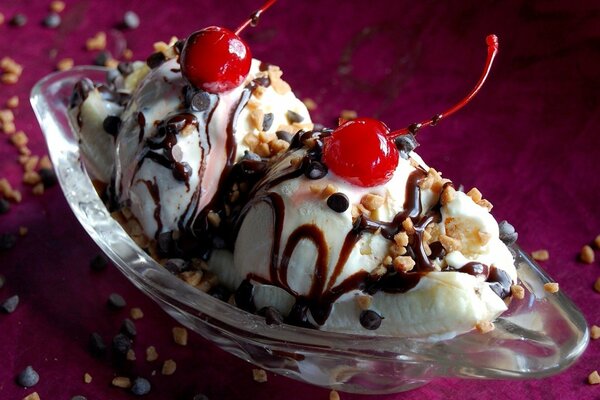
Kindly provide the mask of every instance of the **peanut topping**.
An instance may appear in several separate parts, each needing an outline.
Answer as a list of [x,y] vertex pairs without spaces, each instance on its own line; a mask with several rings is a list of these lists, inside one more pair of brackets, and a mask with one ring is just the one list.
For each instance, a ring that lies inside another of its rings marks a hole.
[[410,218],[406,218],[402,223],[402,226],[406,233],[411,234],[415,234],[414,225],[411,219]]
[[525,291],[523,287],[519,285],[512,285],[510,289],[511,289],[511,293],[514,298],[519,300],[523,299],[525,295]]
[[366,295],[357,295],[356,298],[357,304],[361,310],[365,310],[369,309],[372,303],[372,296]]
[[103,50],[106,48],[106,33],[102,32],[98,32],[94,37],[87,39],[86,44],[86,48],[88,51]]
[[492,331],[496,328],[495,327],[493,323],[488,321],[482,321],[477,323],[475,327],[478,332],[484,334]]
[[409,242],[409,238],[407,233],[402,231],[398,233],[393,237],[395,243],[399,246],[403,246],[403,247],[407,246]]
[[580,260],[585,263],[589,264],[593,263],[595,258],[593,250],[589,245],[584,245],[580,253]]
[[384,203],[385,199],[381,196],[376,194],[373,194],[369,193],[362,197],[361,202],[361,203],[366,209],[370,211],[374,211],[381,207]]
[[455,198],[456,194],[456,190],[451,185],[447,185],[443,190],[440,201],[442,205],[443,206],[444,206],[451,202]]
[[544,290],[549,293],[555,293],[559,291],[559,284],[555,282],[544,283]]
[[541,250],[533,251],[531,254],[532,258],[535,260],[540,261],[545,261],[549,259],[549,253],[548,251],[544,249],[539,249]]
[[476,203],[482,200],[483,198],[482,194],[477,188],[473,188],[467,192],[467,195]]
[[394,268],[398,271],[403,272],[407,272],[413,269],[415,265],[415,262],[411,257],[407,256],[399,256],[395,258],[394,257],[393,264]]
[[439,239],[441,243],[445,250],[449,253],[453,251],[460,251],[462,247],[462,245],[460,241],[449,236],[445,235],[440,235]]

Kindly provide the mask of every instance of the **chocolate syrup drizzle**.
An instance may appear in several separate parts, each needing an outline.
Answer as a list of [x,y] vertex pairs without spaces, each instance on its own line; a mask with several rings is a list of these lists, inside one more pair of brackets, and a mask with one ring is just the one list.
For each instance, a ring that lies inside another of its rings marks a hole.
[[[244,282],[246,290],[251,281],[278,286],[296,298],[295,303],[286,321],[291,324],[308,327],[315,327],[324,324],[331,312],[334,303],[344,294],[356,290],[371,294],[381,291],[388,293],[403,293],[415,287],[422,277],[435,270],[432,260],[443,255],[443,248],[437,249],[429,257],[425,250],[423,234],[427,226],[433,222],[440,222],[441,218],[439,203],[423,215],[419,182],[428,175],[420,168],[410,173],[406,186],[405,202],[401,211],[390,222],[376,221],[364,215],[359,216],[346,236],[330,276],[328,276],[331,254],[323,231],[315,224],[305,224],[298,227],[289,235],[286,243],[281,243],[285,214],[285,205],[283,199],[279,194],[268,191],[273,187],[285,181],[301,176],[312,162],[320,161],[322,138],[315,132],[299,132],[292,142],[292,148],[299,148],[308,138],[316,140],[316,145],[304,155],[298,167],[289,167],[274,175],[268,175],[255,186],[254,197],[243,209],[237,225],[239,230],[245,215],[253,205],[263,201],[271,207],[273,218],[273,243],[268,278],[250,274]],[[392,242],[395,235],[404,230],[402,222],[408,218],[413,222],[414,232],[410,237],[407,253],[415,260],[415,267],[409,272],[400,272],[390,267],[384,275],[373,275],[363,270],[356,273],[337,283],[349,257],[364,232],[381,235]],[[293,253],[302,240],[310,241],[315,247],[316,259],[312,275],[312,281],[307,294],[299,294],[290,285],[287,278]],[[503,299],[510,294],[511,278],[502,270],[472,261],[457,271],[476,276],[482,276],[490,283],[490,287]],[[447,268],[444,271],[450,271],[455,269]]]

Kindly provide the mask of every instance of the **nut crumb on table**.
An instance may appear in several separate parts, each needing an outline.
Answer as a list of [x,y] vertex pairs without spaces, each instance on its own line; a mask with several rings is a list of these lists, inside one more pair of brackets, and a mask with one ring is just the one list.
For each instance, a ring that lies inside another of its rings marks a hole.
[[172,330],[174,342],[179,345],[184,346],[188,345],[187,344],[188,338],[188,333],[186,328],[182,327],[174,327]]
[[338,392],[335,390],[331,390],[329,394],[329,400],[340,400],[340,396]]
[[600,327],[596,325],[592,325],[592,326],[590,329],[590,335],[591,339],[595,340],[599,338],[600,338]]
[[549,293],[555,293],[559,291],[559,284],[555,282],[549,282],[544,284],[544,290]]
[[267,382],[268,379],[266,371],[262,369],[258,369],[256,368],[252,370],[253,378],[253,380],[259,383],[262,383]]
[[589,264],[593,263],[595,258],[593,249],[588,245],[584,245],[581,250],[580,253],[580,260],[584,263]]
[[548,250],[544,249],[540,249],[540,250],[533,251],[531,254],[532,258],[537,261],[545,261],[549,259],[549,254]]
[[594,385],[600,384],[600,375],[599,375],[597,370],[594,370],[593,372],[589,374],[588,378],[588,382],[589,384]]

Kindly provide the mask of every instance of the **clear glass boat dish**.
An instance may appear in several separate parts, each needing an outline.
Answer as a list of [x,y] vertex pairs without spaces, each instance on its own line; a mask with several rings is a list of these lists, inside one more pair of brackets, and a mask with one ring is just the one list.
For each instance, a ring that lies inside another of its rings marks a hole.
[[588,327],[580,311],[563,293],[548,294],[542,286],[552,279],[516,246],[518,275],[527,290],[524,300],[511,302],[509,310],[495,321],[496,330],[486,334],[472,332],[446,340],[429,340],[417,338],[378,337],[331,333],[285,325],[267,325],[262,317],[251,314],[212,297],[187,284],[168,272],[137,246],[124,230],[110,215],[94,189],[80,158],[78,143],[67,117],[67,105],[74,84],[85,76],[97,82],[104,82],[107,70],[99,67],[77,67],[68,71],[51,74],[40,81],[32,90],[31,101],[48,145],[50,155],[66,199],[82,226],[127,278],[154,300],[177,321],[227,351],[264,369],[302,381],[342,391],[373,394],[398,392],[415,388],[439,377],[495,379],[531,379],[555,374],[570,366],[583,352],[589,341]]

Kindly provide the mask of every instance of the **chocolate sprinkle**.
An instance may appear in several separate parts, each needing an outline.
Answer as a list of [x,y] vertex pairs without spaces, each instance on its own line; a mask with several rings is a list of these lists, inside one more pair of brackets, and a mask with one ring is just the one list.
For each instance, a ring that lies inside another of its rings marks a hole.
[[19,373],[16,379],[16,383],[20,386],[27,388],[35,386],[39,381],[39,375],[31,366],[27,366],[23,371]]
[[308,178],[314,180],[320,179],[327,175],[328,170],[326,166],[320,162],[313,160],[309,164],[305,171],[304,170],[304,175]]
[[151,389],[151,387],[150,383],[147,379],[139,377],[138,376],[133,382],[131,389],[131,391],[134,395],[139,396],[145,395],[149,393]]
[[100,66],[105,66],[107,62],[111,57],[110,53],[106,51],[102,51],[98,53],[94,59],[94,64]]
[[263,117],[262,130],[264,131],[268,131],[271,127],[273,123],[274,117],[273,113],[265,113]]
[[291,143],[293,136],[292,134],[286,131],[277,131],[276,134],[277,138],[281,140],[283,140],[289,143]]
[[116,310],[124,308],[126,306],[126,302],[122,296],[116,293],[111,293],[109,296],[108,301],[107,303],[109,307]]
[[132,339],[137,335],[137,331],[136,327],[134,323],[131,319],[127,318],[123,321],[123,322],[120,329],[120,332]]
[[60,15],[54,12],[52,12],[45,17],[43,21],[43,25],[46,27],[51,28],[57,28],[61,23],[61,19]]
[[146,62],[148,66],[152,69],[156,68],[163,64],[166,60],[166,59],[165,55],[161,52],[157,52],[152,54],[147,58]]
[[363,310],[360,314],[360,322],[363,327],[368,330],[375,330],[379,328],[381,324],[383,317],[376,312],[372,310]]
[[288,120],[290,124],[297,123],[301,123],[304,119],[304,117],[297,113],[291,110],[288,110],[286,113],[286,117]]
[[18,295],[14,295],[8,298],[0,304],[0,310],[5,313],[8,314],[13,313],[16,309],[19,303],[19,297]]
[[347,196],[341,192],[337,192],[328,197],[327,202],[328,207],[334,211],[338,213],[343,213],[348,209],[349,205],[349,200]]
[[0,234],[0,251],[5,250],[9,250],[15,247],[17,240],[17,236],[14,234],[10,233],[6,233],[4,234]]
[[0,198],[0,214],[6,214],[10,209],[10,204],[6,199],[2,198]]
[[513,225],[511,225],[508,221],[504,220],[499,223],[499,239],[503,242],[508,246],[514,244],[518,238],[518,234],[515,229]]
[[112,347],[115,352],[121,355],[125,356],[130,349],[131,349],[132,343],[131,339],[123,333],[118,333],[120,334],[115,335],[112,342]]
[[99,254],[98,253],[90,262],[90,266],[92,270],[97,271],[103,271],[108,266],[108,262],[105,257]]
[[27,18],[24,14],[18,13],[20,14],[16,14],[11,18],[10,23],[10,25],[18,27],[20,27],[24,26],[27,22]]
[[58,182],[57,177],[54,170],[51,168],[41,168],[38,172],[40,176],[42,182],[45,188],[48,188],[53,186]]
[[98,333],[95,332],[90,335],[89,344],[89,350],[92,356],[97,357],[99,357],[103,355],[106,351],[106,346],[103,339],[102,338]]
[[121,120],[119,117],[115,116],[108,116],[104,119],[103,124],[103,128],[105,132],[115,137],[118,135],[119,129],[121,124]]

